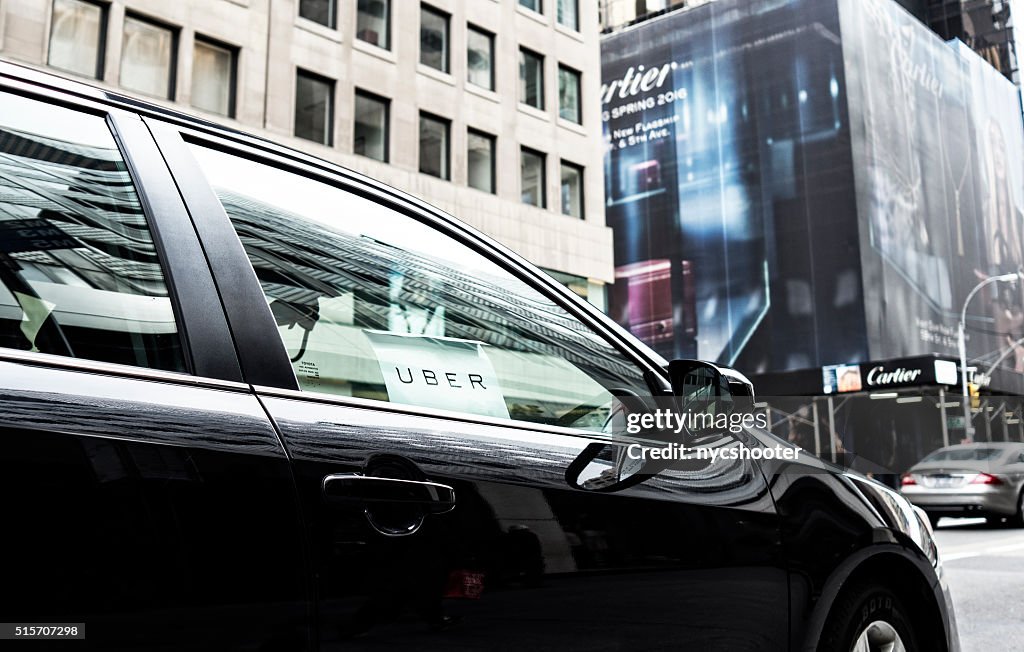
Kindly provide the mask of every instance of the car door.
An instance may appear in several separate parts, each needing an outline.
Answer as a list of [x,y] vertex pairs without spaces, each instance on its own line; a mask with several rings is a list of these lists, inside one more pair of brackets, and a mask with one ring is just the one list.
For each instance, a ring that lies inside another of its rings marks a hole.
[[[293,463],[313,557],[321,650],[399,647],[414,649],[784,649],[788,643],[787,583],[774,508],[761,473],[748,461],[677,465],[641,482],[615,482],[630,473],[622,440],[613,439],[607,425],[618,395],[641,399],[652,392],[643,379],[654,370],[586,323],[562,296],[520,271],[486,242],[463,236],[366,184],[353,184],[310,164],[196,131],[181,134],[152,126],[176,176],[204,175],[211,188],[188,182],[185,202],[213,222],[215,213],[238,234],[233,244],[223,238],[223,227],[211,234],[226,268],[215,271],[249,283],[233,283],[228,316],[252,325],[252,340],[238,340],[243,363],[251,357],[279,376],[255,388],[282,435]],[[247,314],[234,317],[232,303],[244,297]],[[737,445],[737,437],[723,435],[716,445]]]
[[309,604],[294,488],[286,454],[268,418],[242,376],[215,288],[192,225],[154,141],[138,115],[5,79],[0,81],[0,508],[9,519],[0,542],[4,562],[0,609],[6,623],[69,623],[82,650],[309,649]]

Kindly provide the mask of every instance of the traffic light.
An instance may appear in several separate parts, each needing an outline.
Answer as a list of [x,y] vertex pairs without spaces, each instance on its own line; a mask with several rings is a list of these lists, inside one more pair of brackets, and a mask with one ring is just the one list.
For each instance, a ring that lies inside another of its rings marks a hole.
[[980,400],[979,385],[975,383],[968,383],[968,391],[970,398],[970,405],[972,409],[978,409],[980,406]]

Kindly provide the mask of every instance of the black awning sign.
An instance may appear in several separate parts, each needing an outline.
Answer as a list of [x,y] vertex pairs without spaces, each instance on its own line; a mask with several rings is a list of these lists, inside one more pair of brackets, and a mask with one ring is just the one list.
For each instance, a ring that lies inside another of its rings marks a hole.
[[75,248],[81,246],[77,240],[43,219],[17,220],[0,221],[0,252],[8,253],[30,251],[38,251]]

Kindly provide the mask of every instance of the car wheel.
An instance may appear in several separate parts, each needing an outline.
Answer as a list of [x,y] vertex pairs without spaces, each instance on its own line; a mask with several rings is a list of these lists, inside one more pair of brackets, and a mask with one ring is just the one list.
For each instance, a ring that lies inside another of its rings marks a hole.
[[1018,502],[1017,511],[1011,522],[1012,525],[1019,528],[1024,526],[1024,489],[1023,487],[1018,498]]
[[818,652],[913,652],[918,650],[913,628],[901,601],[893,592],[874,582],[856,584],[844,591],[834,606],[826,623],[818,648]]

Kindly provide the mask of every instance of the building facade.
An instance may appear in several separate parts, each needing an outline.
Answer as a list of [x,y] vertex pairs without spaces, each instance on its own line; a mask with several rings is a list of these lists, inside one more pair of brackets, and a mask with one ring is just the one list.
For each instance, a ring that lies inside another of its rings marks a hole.
[[[604,88],[601,97],[606,143],[606,220],[615,232],[616,279],[608,314],[667,358],[701,358],[736,367],[753,379],[758,395],[776,409],[769,397],[792,397],[816,435],[805,448],[837,457],[844,450],[868,458],[886,473],[904,470],[934,448],[961,440],[972,427],[979,440],[1022,439],[1024,382],[1024,282],[1012,276],[1024,267],[1024,140],[1019,89],[987,59],[958,40],[945,41],[892,0],[721,0],[669,12],[604,35],[602,47]],[[959,404],[944,397],[962,393],[957,332],[964,320],[967,362],[986,402],[967,418],[945,410]],[[1003,277],[999,285],[975,291],[980,280]]]
[[613,279],[611,230],[604,225],[601,176],[599,22],[595,3],[577,0],[184,0],[5,0],[0,7],[0,57],[154,101],[272,139],[359,171],[425,199],[494,237],[603,307],[604,285]]

